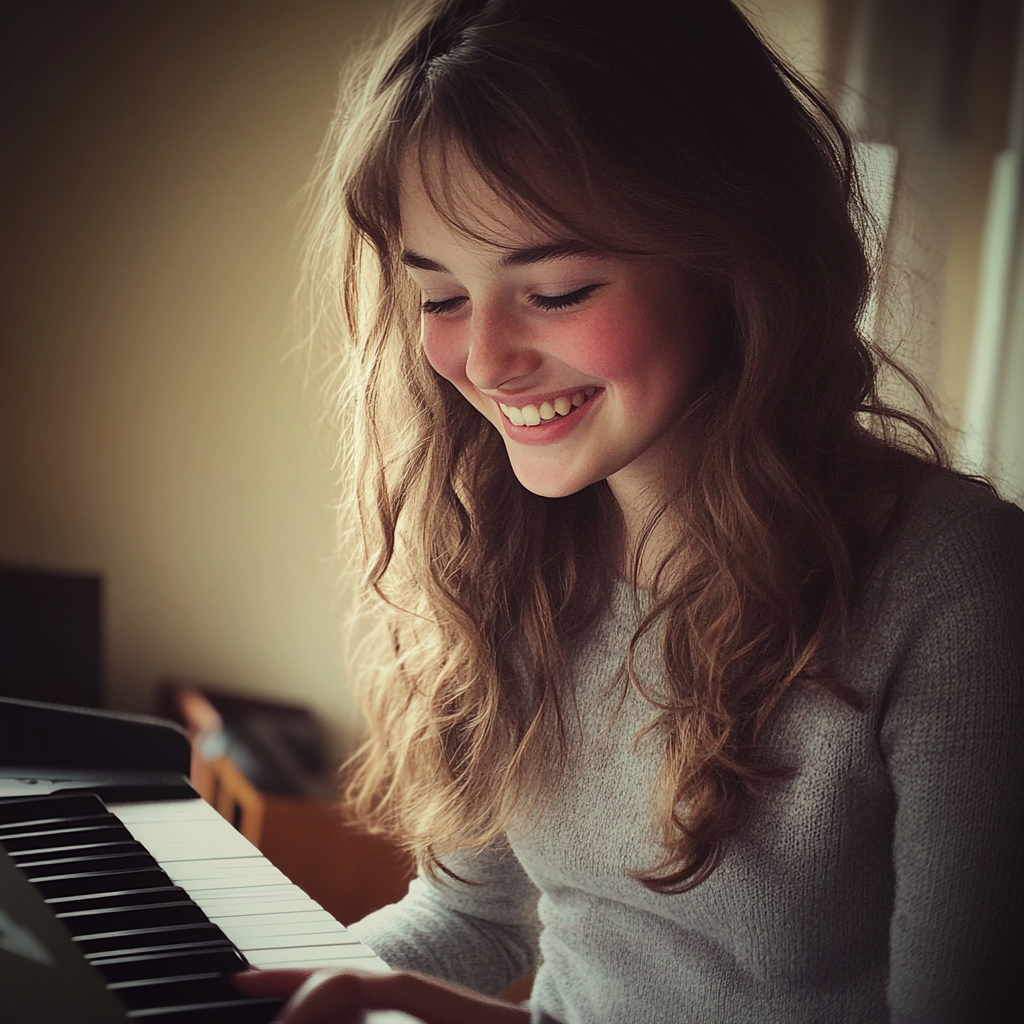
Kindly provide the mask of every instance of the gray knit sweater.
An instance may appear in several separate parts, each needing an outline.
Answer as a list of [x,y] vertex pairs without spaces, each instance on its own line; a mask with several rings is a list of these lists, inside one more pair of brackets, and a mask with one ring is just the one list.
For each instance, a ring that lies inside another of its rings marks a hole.
[[[655,740],[633,741],[653,709],[631,689],[622,707],[612,686],[636,617],[624,588],[595,639],[574,666],[578,714],[570,716],[570,753],[564,784],[536,827],[501,847],[452,859],[453,870],[481,885],[414,881],[402,902],[371,915],[352,929],[391,965],[417,969],[493,994],[536,966],[532,1019],[570,1024],[742,1024],[748,1022],[955,1024],[1022,1019],[1004,1005],[1024,991],[1021,822],[1024,790],[1024,512],[959,479],[940,478],[919,489],[888,552],[876,567],[855,617],[849,678],[867,702],[862,711],[811,687],[792,692],[775,720],[768,740],[772,754],[797,771],[766,793],[710,878],[685,895],[660,895],[646,889],[630,875],[658,863],[652,792],[660,757]],[[658,663],[648,650],[642,670],[656,686]]]

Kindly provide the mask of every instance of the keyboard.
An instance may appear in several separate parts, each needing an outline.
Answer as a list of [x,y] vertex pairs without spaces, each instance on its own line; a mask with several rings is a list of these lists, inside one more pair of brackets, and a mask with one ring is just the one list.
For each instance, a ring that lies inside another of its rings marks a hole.
[[[18,1024],[85,1024],[141,1020],[161,1024],[266,1024],[279,1012],[281,1000],[244,998],[225,978],[244,967],[346,967],[385,972],[390,968],[291,881],[201,799],[105,802],[88,792],[0,799],[0,958],[1,1006],[19,1006]],[[414,1019],[399,1013],[368,1013],[367,1024],[408,1024]]]

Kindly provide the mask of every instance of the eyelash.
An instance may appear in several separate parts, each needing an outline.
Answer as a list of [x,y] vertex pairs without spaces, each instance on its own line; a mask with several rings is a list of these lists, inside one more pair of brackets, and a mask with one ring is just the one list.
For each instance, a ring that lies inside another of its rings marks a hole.
[[[554,296],[534,295],[530,296],[530,301],[536,308],[546,311],[552,311],[569,308],[581,304],[603,284],[592,284],[561,295]],[[426,300],[422,302],[421,309],[426,315],[442,315],[452,312],[463,304],[466,300],[466,296],[457,296],[452,298],[441,300]]]
[[581,304],[585,300],[602,285],[598,284],[591,284],[571,292],[556,296],[547,296],[537,295],[531,296],[530,302],[541,310],[555,310],[567,308]]
[[453,311],[465,301],[465,297],[460,296],[443,300],[426,300],[422,302],[421,307],[422,311],[428,315],[442,315]]

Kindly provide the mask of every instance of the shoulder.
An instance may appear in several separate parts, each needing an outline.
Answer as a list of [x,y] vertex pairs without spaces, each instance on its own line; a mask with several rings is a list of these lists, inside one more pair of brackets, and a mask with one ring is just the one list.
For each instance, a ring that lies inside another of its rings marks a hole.
[[875,602],[867,642],[857,654],[873,707],[874,737],[893,794],[892,850],[895,898],[890,935],[889,1001],[896,1017],[967,1019],[986,993],[1008,991],[1011,979],[1000,952],[1020,930],[1022,853],[1020,808],[1024,797],[1024,762],[1019,755],[1024,725],[1024,511],[972,481],[945,473],[916,488],[905,501],[890,544],[871,581]]
[[990,522],[994,524],[1002,522],[1009,533],[1024,538],[1024,511],[1016,505],[999,497],[990,487],[974,479],[947,472],[941,472],[923,482],[908,495],[905,514],[901,522],[902,526],[929,526],[940,532],[954,526],[965,527],[973,523]]
[[891,527],[889,542],[865,585],[851,625],[852,682],[886,723],[886,728],[907,733],[933,727],[940,719],[957,724],[950,737],[968,721],[977,723],[978,736],[1018,728],[1024,699],[1024,512],[978,483],[945,473],[920,485],[905,498]]
[[868,606],[899,594],[902,606],[926,604],[936,599],[955,597],[961,604],[975,602],[985,606],[1012,593],[1024,600],[1024,511],[974,480],[943,472],[922,483],[904,497],[894,515],[889,540],[870,577],[863,598]]

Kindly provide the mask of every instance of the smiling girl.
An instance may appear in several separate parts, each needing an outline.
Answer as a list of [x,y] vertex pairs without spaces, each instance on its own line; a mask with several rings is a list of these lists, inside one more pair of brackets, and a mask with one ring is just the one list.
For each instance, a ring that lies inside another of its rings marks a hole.
[[[297,992],[284,1014],[289,1023],[354,1020],[362,1007],[402,1008],[429,1022],[955,1022],[1008,1020],[1021,934],[1022,687],[1024,679],[1024,515],[982,485],[952,472],[933,426],[881,401],[876,379],[889,360],[857,331],[871,281],[862,239],[869,229],[845,132],[826,103],[770,52],[728,0],[443,0],[417,5],[379,53],[338,119],[325,178],[325,213],[314,247],[353,344],[348,399],[370,599],[381,624],[383,660],[362,682],[369,733],[348,790],[362,820],[403,840],[421,866],[406,898],[352,928],[396,974],[262,972],[239,979],[248,992]],[[529,1010],[488,998],[535,969]]]

